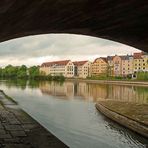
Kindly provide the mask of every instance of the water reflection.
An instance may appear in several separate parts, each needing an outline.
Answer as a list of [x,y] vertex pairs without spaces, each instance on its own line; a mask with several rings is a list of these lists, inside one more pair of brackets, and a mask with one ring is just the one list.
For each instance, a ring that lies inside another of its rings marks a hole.
[[140,103],[145,104],[143,103],[148,103],[148,87],[138,86],[113,85],[109,84],[94,84],[82,82],[66,82],[60,85],[59,84],[54,82],[48,83],[49,82],[45,82],[41,84],[40,83],[39,88],[40,88],[42,93],[45,94],[47,94],[55,96],[64,96],[64,98],[72,99],[77,97],[77,98],[81,99],[82,98],[88,101],[88,100],[90,101],[91,100],[95,102],[100,98],[107,99],[112,99],[122,101]]
[[67,81],[63,83],[52,82],[42,81],[43,82],[35,81],[19,81],[0,81],[0,88],[4,90],[7,94],[16,100],[23,109],[64,142],[68,145],[73,148],[96,148],[100,147],[109,148],[144,148],[148,143],[147,139],[121,126],[107,118],[98,112],[95,107],[95,103],[98,98],[111,99],[126,101],[130,101],[138,103],[148,103],[148,88],[139,86],[128,86],[105,84],[94,84],[82,82],[77,82]]
[[55,96],[57,96],[64,99],[83,99],[83,100],[96,102],[99,98],[108,99],[113,99],[118,101],[124,101],[128,102],[129,101],[135,103],[141,103],[143,104],[148,103],[148,87],[142,86],[115,85],[111,84],[98,84],[82,82],[77,82],[67,81],[63,83],[64,82],[58,82],[40,81],[36,81],[16,80],[10,81],[1,81],[1,83],[5,83],[5,86],[6,84],[8,88],[15,87],[25,90],[27,88],[39,88],[43,94]]

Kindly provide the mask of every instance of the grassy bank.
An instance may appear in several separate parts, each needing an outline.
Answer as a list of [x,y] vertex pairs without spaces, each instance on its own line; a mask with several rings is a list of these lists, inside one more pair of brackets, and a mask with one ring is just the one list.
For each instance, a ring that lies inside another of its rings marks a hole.
[[148,126],[148,104],[138,104],[130,102],[123,102],[111,100],[108,100],[104,101],[99,101],[97,102],[110,110],[115,112],[126,117],[136,121],[144,124]]
[[148,138],[148,104],[138,104],[130,102],[124,102],[112,100],[99,100],[96,105],[96,107],[98,110],[99,111],[107,117],[123,126],[128,128],[137,133],[147,138]]

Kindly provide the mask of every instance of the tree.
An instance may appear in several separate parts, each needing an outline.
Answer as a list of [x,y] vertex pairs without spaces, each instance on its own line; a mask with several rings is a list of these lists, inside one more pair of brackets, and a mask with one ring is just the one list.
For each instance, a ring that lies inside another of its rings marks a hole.
[[24,65],[22,65],[22,66],[18,68],[17,77],[18,78],[27,78],[27,67]]
[[39,67],[37,66],[33,66],[28,69],[29,75],[29,77],[34,79],[40,76]]
[[3,73],[3,77],[16,77],[17,75],[18,67],[15,67],[11,65],[6,66],[3,70],[2,75]]

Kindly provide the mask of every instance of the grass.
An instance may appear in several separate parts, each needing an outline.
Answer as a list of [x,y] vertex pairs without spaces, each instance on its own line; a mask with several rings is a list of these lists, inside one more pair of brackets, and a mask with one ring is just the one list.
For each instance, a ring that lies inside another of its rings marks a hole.
[[98,103],[111,110],[122,115],[134,120],[144,124],[148,126],[148,104],[138,104],[130,102],[125,102],[110,100],[101,100],[99,101],[98,102]]

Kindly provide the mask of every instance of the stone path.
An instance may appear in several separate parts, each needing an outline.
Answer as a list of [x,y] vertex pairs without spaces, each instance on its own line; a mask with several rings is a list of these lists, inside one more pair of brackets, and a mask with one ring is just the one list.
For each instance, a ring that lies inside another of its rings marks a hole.
[[43,127],[33,119],[26,113],[23,110],[19,109],[15,102],[9,98],[1,91],[0,92],[0,148],[66,148],[68,147],[57,138],[49,132]]

